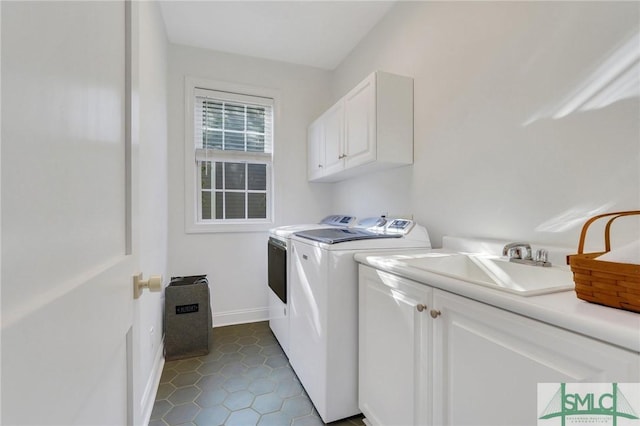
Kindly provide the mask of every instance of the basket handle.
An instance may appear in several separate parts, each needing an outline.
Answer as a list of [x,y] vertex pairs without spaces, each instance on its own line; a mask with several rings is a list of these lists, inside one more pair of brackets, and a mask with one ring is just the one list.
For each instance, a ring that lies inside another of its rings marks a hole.
[[578,254],[583,254],[584,245],[586,237],[587,230],[590,225],[595,221],[601,218],[605,217],[614,216],[607,223],[605,227],[605,249],[607,252],[610,251],[610,231],[611,225],[613,221],[620,217],[634,215],[640,215],[640,210],[636,210],[634,211],[628,211],[607,213],[594,216],[585,222],[581,232],[578,250]]

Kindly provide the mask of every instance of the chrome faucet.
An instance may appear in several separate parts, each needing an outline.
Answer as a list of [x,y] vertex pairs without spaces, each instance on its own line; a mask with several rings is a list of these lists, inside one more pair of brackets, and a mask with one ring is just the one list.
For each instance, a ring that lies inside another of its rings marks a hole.
[[511,259],[532,260],[531,252],[531,248],[529,244],[520,242],[513,242],[515,243],[510,243],[504,246],[502,254],[503,256],[507,256]]
[[510,262],[539,266],[549,267],[551,264],[548,260],[548,251],[544,249],[539,249],[536,251],[535,260],[532,256],[532,252],[530,244],[521,242],[513,242],[515,243],[510,243],[504,246],[502,254],[504,256],[508,256]]

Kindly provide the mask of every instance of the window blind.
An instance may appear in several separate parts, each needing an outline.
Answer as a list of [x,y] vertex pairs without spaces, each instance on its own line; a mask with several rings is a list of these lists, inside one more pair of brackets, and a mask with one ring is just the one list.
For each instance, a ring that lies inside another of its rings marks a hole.
[[194,146],[196,161],[205,161],[213,157],[219,158],[238,159],[242,158],[246,161],[270,161],[273,148],[273,99],[202,89],[195,89],[194,119]]

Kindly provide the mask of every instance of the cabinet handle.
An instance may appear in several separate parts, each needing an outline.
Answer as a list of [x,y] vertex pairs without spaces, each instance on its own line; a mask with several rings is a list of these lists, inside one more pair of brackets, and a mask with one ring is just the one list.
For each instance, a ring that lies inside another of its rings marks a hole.
[[431,317],[435,319],[436,318],[441,315],[441,311],[433,309],[430,312]]
[[322,164],[318,164],[318,168],[323,168],[323,165]]
[[345,154],[341,154],[338,158],[338,159],[342,159],[348,156]]
[[426,308],[427,310],[427,306],[423,304],[418,304],[416,307],[416,308],[418,312],[423,312]]

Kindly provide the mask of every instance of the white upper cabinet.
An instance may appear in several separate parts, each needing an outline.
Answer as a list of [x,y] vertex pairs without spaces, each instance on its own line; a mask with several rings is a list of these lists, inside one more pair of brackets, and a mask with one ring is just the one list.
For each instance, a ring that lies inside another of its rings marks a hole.
[[308,180],[312,181],[321,177],[324,173],[325,153],[323,148],[324,132],[324,127],[320,121],[318,119],[308,127]]
[[375,72],[365,79],[309,126],[308,153],[308,176],[310,181],[333,182],[369,172],[413,163],[413,79],[382,72]]

